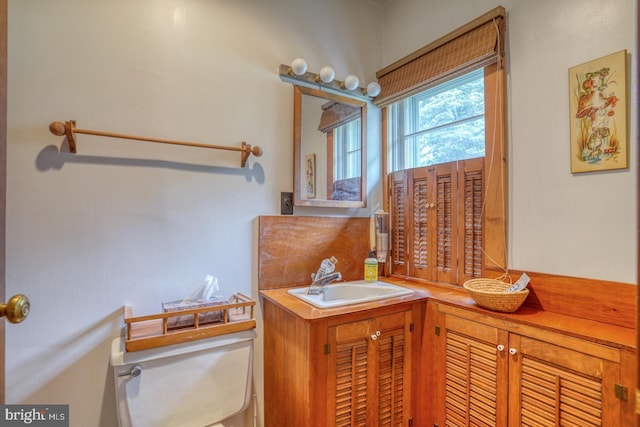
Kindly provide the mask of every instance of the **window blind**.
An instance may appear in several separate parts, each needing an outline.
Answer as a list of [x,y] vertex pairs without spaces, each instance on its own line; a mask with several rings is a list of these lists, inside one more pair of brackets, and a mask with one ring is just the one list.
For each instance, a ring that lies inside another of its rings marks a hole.
[[483,67],[502,60],[504,55],[504,37],[506,29],[505,11],[503,7],[498,7],[428,45],[377,72],[376,76],[381,87],[381,94],[373,100],[376,105],[383,107],[448,80],[478,68]]
[[318,126],[318,130],[324,133],[330,132],[336,128],[356,119],[360,117],[361,111],[361,107],[338,103],[333,101],[323,105],[320,121]]

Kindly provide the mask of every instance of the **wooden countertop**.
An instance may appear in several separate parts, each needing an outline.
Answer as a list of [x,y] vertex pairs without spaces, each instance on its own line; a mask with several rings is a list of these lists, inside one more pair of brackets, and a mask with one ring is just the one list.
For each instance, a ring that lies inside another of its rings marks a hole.
[[516,313],[504,313],[491,311],[478,307],[472,299],[464,289],[446,285],[422,283],[393,277],[383,277],[378,280],[409,288],[415,292],[411,295],[359,304],[326,309],[317,308],[287,293],[289,288],[284,288],[265,290],[260,290],[260,296],[279,306],[294,315],[311,322],[335,316],[371,311],[392,305],[409,304],[422,301],[432,301],[466,309],[508,322],[514,322],[555,332],[561,332],[574,337],[618,348],[624,348],[632,350],[636,348],[636,333],[634,329],[531,308],[522,306]]
[[[403,304],[426,300],[430,295],[428,289],[403,284],[401,286],[412,289],[414,293],[409,295],[364,303],[331,308],[318,308],[299,299],[289,294],[287,291],[293,288],[283,288],[259,291],[261,296],[271,301],[292,314],[297,316],[307,321],[312,321],[347,314],[370,311],[382,307],[386,307],[393,305]],[[386,280],[379,280],[386,282],[396,284],[396,281]]]

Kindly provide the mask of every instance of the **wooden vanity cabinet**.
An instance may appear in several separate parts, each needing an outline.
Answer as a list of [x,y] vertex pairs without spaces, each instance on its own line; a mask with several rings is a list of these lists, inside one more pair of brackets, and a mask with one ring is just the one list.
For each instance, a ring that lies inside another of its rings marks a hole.
[[327,413],[327,426],[407,426],[406,420],[410,418],[411,350],[411,311],[407,310],[368,319],[330,326],[328,330],[328,338]]
[[339,426],[365,427],[408,426],[412,417],[412,370],[415,369],[413,348],[416,344],[415,322],[420,316],[420,303],[404,304],[356,313],[313,319],[303,319],[265,298],[264,305],[265,351],[264,355],[265,389],[265,427],[294,426],[314,426],[318,427]]
[[626,426],[621,404],[626,400],[624,375],[621,369],[621,350],[577,338],[501,320],[473,312],[445,305],[434,305],[433,309],[437,310],[435,326],[438,376],[436,390],[436,424],[442,426],[585,426]]

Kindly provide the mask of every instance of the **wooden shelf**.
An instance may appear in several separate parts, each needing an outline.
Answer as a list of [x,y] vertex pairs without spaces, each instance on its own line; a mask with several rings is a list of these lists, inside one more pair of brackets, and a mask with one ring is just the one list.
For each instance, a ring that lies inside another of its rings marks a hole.
[[[229,304],[184,310],[134,317],[130,306],[123,306],[123,312],[125,327],[125,348],[127,352],[132,352],[169,345],[192,341],[255,328],[254,307],[256,302],[247,296],[237,292],[230,299]],[[168,320],[179,316],[193,316],[194,322],[192,326],[173,330],[169,330],[167,326]],[[203,325],[199,324],[199,314],[222,311],[222,321],[217,323]]]

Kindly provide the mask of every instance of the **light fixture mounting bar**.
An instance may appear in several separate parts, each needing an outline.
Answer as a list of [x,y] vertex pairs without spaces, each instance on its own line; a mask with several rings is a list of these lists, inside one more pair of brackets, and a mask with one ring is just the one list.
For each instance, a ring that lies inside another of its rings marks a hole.
[[326,83],[321,80],[318,74],[308,71],[301,75],[296,75],[290,71],[291,67],[282,63],[279,67],[279,76],[282,81],[305,86],[320,90],[332,92],[342,95],[347,94],[352,97],[364,100],[371,100],[371,97],[365,95],[366,89],[362,87],[357,87],[356,89],[350,90],[343,87],[343,82],[338,80],[334,80],[330,83]]

